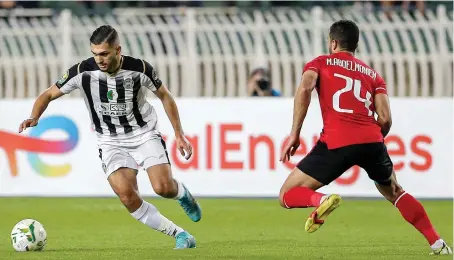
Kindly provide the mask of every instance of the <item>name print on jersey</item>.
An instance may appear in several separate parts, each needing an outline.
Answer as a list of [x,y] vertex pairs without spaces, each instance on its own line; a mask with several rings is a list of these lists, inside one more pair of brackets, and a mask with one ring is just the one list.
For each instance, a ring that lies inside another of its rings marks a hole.
[[336,58],[327,58],[326,61],[326,65],[331,66],[339,66],[347,70],[352,71],[360,72],[361,73],[369,76],[373,79],[375,80],[377,76],[377,73],[371,69],[364,66],[360,64],[354,62],[350,60],[344,60]]

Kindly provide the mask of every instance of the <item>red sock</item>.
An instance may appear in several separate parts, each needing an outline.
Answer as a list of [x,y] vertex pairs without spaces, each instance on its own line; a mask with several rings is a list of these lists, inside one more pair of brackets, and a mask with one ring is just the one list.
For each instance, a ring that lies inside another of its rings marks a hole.
[[309,188],[305,187],[294,187],[285,193],[283,197],[284,204],[289,208],[299,208],[316,207],[320,205],[320,199],[326,194],[319,193]]
[[406,221],[413,225],[418,231],[424,235],[430,245],[433,245],[440,237],[435,230],[430,221],[424,208],[419,201],[418,201],[411,195],[407,193],[404,193],[396,200],[395,205],[399,210]]

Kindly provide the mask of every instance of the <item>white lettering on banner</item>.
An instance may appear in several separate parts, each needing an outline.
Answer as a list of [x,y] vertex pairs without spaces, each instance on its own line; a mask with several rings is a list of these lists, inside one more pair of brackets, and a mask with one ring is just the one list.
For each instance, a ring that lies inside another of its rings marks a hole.
[[[191,160],[185,161],[177,150],[172,128],[161,105],[155,105],[159,118],[159,129],[165,137],[175,177],[183,181],[196,196],[241,196],[250,197],[277,196],[281,185],[296,163],[306,155],[317,141],[322,125],[322,121],[316,99],[312,104],[303,127],[300,147],[289,163],[281,164],[278,159],[291,125],[293,103],[291,99],[199,99],[178,99],[178,104],[185,132],[195,151]],[[73,149],[42,155],[34,150],[30,152],[24,148],[13,148],[13,144],[0,138],[0,196],[27,195],[68,196],[114,196],[103,174],[101,162],[98,158],[95,135],[91,129],[84,102],[77,100],[54,101],[42,117],[62,116],[69,119],[77,126],[80,139],[62,138],[63,144],[74,142]],[[420,99],[416,100],[392,99],[394,124],[390,134],[385,141],[400,183],[409,192],[418,197],[452,198],[452,125],[442,118],[452,118],[452,101],[447,99]],[[335,192],[342,195],[376,197],[380,196],[364,171],[354,166],[329,186],[322,188],[322,192]],[[0,123],[0,135],[14,135],[19,118],[25,118],[34,101],[1,101],[0,111],[12,111],[2,116]],[[37,168],[33,165],[36,155],[50,168],[63,162],[71,166],[68,174],[55,177],[50,173],[37,172]],[[145,174],[139,174],[139,188],[144,196],[155,195]],[[15,157],[17,174],[11,174],[10,158]],[[207,110],[217,112],[208,115]],[[257,107],[267,108],[256,111]],[[69,106],[72,110],[62,109]],[[40,139],[46,139],[45,133]]]

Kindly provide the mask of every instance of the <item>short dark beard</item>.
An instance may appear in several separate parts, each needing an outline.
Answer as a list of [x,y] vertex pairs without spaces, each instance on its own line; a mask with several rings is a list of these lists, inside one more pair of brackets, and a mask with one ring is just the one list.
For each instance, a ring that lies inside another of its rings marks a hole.
[[112,64],[113,69],[106,69],[108,70],[104,71],[110,74],[116,73],[120,68],[122,59],[122,57],[121,55],[119,59],[115,59],[115,63]]

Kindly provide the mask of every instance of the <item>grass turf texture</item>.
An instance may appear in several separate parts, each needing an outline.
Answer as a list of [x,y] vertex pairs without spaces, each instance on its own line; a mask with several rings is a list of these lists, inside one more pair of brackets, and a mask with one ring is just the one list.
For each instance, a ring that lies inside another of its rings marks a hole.
[[[431,252],[423,236],[401,217],[399,211],[386,201],[380,200],[366,200],[344,199],[343,203],[328,219],[325,225],[312,235],[304,232],[304,223],[311,209],[298,209],[286,210],[279,207],[277,200],[267,199],[199,199],[203,212],[202,220],[198,223],[192,223],[175,201],[151,198],[147,200],[157,206],[161,213],[193,234],[197,241],[197,248],[189,250],[173,250],[174,239],[152,230],[131,217],[116,198],[0,198],[0,259],[63,259],[67,260],[84,259],[94,260],[103,259],[274,259],[324,259],[328,260],[343,259],[394,259],[434,259],[427,254]],[[9,235],[13,226],[20,220],[25,218],[34,218],[44,225],[48,234],[48,243],[43,252],[30,252],[18,253],[13,251]],[[453,201],[422,201],[434,225],[448,244],[453,245]],[[451,256],[437,257],[437,259],[453,259]]]

